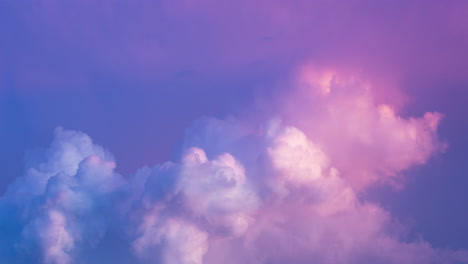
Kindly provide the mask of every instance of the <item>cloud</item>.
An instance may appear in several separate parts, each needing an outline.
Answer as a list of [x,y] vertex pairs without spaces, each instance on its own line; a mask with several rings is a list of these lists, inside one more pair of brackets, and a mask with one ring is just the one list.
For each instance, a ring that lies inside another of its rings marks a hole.
[[437,112],[426,112],[420,117],[407,117],[399,113],[401,109],[390,104],[395,99],[377,99],[384,97],[379,94],[381,90],[375,88],[376,84],[356,74],[349,72],[337,70],[322,70],[307,65],[299,71],[298,76],[293,82],[293,91],[284,95],[279,107],[287,122],[299,127],[311,138],[320,145],[336,166],[349,181],[355,189],[362,189],[377,182],[390,182],[396,184],[401,184],[401,174],[404,170],[414,166],[426,163],[431,156],[444,150],[446,145],[438,139],[437,130],[443,115]]
[[67,252],[72,249],[74,245],[74,240],[67,229],[66,217],[61,212],[53,210],[49,210],[43,213],[46,214],[36,218],[23,229],[22,236],[23,240],[26,243],[32,242],[33,244],[30,250],[34,250],[34,247],[38,247],[43,258],[44,263],[51,263],[64,264],[71,263],[71,259]]
[[22,260],[29,262],[38,261],[42,263],[66,264],[75,262],[73,255],[77,247],[84,244],[94,246],[104,235],[106,227],[106,219],[112,209],[108,208],[111,198],[124,182],[120,175],[114,172],[115,165],[110,154],[99,146],[93,144],[90,138],[82,132],[69,131],[58,128],[55,132],[53,141],[49,149],[37,161],[37,165],[28,169],[25,176],[19,178],[10,186],[5,195],[1,198],[0,207],[2,218],[0,225],[2,230],[12,228],[17,231],[0,239],[2,246],[9,251],[15,251],[22,256],[9,257],[2,255],[0,259],[6,258],[5,263],[11,263]]
[[118,263],[210,264],[215,263],[379,263],[468,263],[468,252],[434,248],[422,238],[409,236],[401,230],[401,224],[380,206],[360,198],[359,193],[373,184],[402,184],[404,170],[425,162],[445,146],[437,138],[437,127],[441,117],[440,113],[427,113],[418,118],[401,116],[390,104],[376,102],[373,87],[359,78],[335,71],[319,71],[306,69],[296,78],[289,95],[282,97],[281,106],[271,112],[285,118],[274,118],[260,124],[248,120],[200,118],[187,130],[178,160],[139,169],[135,174],[125,178],[117,173],[115,160],[109,152],[97,145],[84,133],[57,128],[50,148],[30,162],[24,176],[17,178],[0,201],[0,229],[3,235],[0,239],[0,261],[7,263],[34,263],[61,264],[113,262]]
[[[92,88],[92,101],[101,107],[120,111],[97,111],[125,126],[134,115],[118,109],[136,108],[146,115],[163,90],[172,100],[162,100],[174,111],[166,121],[173,124],[175,112],[172,101],[181,101],[180,94],[203,94],[184,103],[181,113],[203,105],[201,98],[210,98],[219,89],[217,100],[208,100],[209,104],[234,105],[247,99],[221,100],[221,94],[250,94],[252,86],[272,82],[287,75],[293,66],[306,60],[314,60],[324,70],[306,66],[283,88],[279,105],[267,104],[267,114],[282,117],[259,125],[247,120],[200,118],[187,132],[179,160],[141,169],[125,178],[115,172],[116,163],[111,154],[80,132],[57,129],[50,148],[27,165],[25,174],[14,181],[0,201],[0,263],[230,263],[302,263],[314,261],[321,263],[439,263],[467,262],[466,252],[435,249],[424,240],[401,235],[390,212],[359,198],[359,192],[376,184],[404,185],[404,170],[426,163],[446,146],[436,136],[442,113],[428,112],[418,117],[407,117],[402,108],[404,101],[392,86],[396,80],[421,83],[466,82],[467,4],[460,1],[431,2],[424,6],[408,1],[385,3],[350,1],[343,3],[296,1],[171,1],[164,1],[124,4],[110,1],[83,1],[67,4],[56,1],[36,1],[28,7],[19,2],[2,4],[1,22],[14,26],[1,28],[0,33],[7,41],[2,42],[0,51],[3,86],[18,89],[25,102],[25,115],[46,124],[49,103],[42,104],[32,99],[49,97],[44,91],[66,87],[75,95]],[[135,79],[159,88],[141,92],[148,101],[129,96],[127,81]],[[74,112],[82,113],[82,103],[70,106],[57,94],[64,111],[58,120]],[[120,107],[118,96],[107,102],[107,90],[118,87],[129,107]],[[136,140],[128,130],[119,129],[116,142]],[[110,76],[123,83],[121,87],[101,76]]]
[[208,237],[207,233],[201,230],[189,222],[173,219],[171,219],[158,226],[145,229],[144,235],[135,241],[134,246],[137,253],[141,255],[142,252],[152,247],[162,247],[162,253],[159,259],[150,251],[146,253],[146,257],[150,262],[174,264],[203,264],[203,257],[208,249],[208,245],[207,241]]
[[[205,263],[308,263],[312,261],[323,263],[454,263],[468,260],[467,253],[438,250],[420,239],[413,240],[398,232],[397,224],[390,214],[377,205],[359,200],[353,188],[334,166],[333,162],[318,145],[297,128],[283,125],[276,119],[265,125],[263,132],[252,136],[258,141],[257,158],[245,168],[235,157],[227,152],[210,157],[200,146],[187,148],[178,163],[167,163],[150,168],[143,168],[127,181],[114,172],[115,165],[110,154],[92,142],[88,136],[82,133],[57,129],[53,143],[44,156],[45,161],[12,184],[7,193],[0,201],[0,227],[5,235],[0,240],[3,247],[0,258],[5,263],[26,261],[37,263],[65,264],[86,262],[99,264],[98,249],[104,251],[100,254],[120,255],[107,242],[112,235],[124,238],[123,248],[132,258],[132,263],[198,264]],[[205,118],[206,123],[213,123],[226,128],[221,130],[225,133],[233,122]]]

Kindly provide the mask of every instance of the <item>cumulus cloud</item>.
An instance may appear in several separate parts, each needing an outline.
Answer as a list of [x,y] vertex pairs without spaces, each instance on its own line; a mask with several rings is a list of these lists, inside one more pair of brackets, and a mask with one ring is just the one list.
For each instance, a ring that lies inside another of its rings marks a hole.
[[[71,159],[59,162],[52,160],[42,164],[40,168],[58,168],[55,175],[41,174],[41,180],[46,181],[46,187],[35,191],[33,196],[20,202],[14,197],[23,193],[25,188],[14,188],[35,179],[28,174],[18,179],[1,201],[2,213],[8,208],[15,208],[16,214],[2,214],[1,227],[7,229],[9,221],[16,220],[18,233],[2,237],[2,245],[14,245],[9,255],[3,254],[2,259],[9,263],[24,259],[41,263],[80,263],[82,257],[79,253],[96,250],[97,245],[102,242],[114,220],[124,223],[112,232],[121,232],[126,238],[127,249],[142,263],[194,264],[223,262],[228,263],[308,263],[313,260],[322,263],[361,263],[369,260],[375,263],[444,263],[443,254],[424,241],[402,242],[399,234],[389,232],[393,224],[390,214],[376,205],[359,201],[353,190],[320,148],[298,129],[273,122],[265,132],[257,166],[249,170],[259,173],[262,180],[255,179],[255,174],[247,175],[245,169],[232,155],[225,153],[210,160],[201,148],[188,148],[178,164],[168,163],[152,168],[143,169],[124,186],[121,177],[113,172],[113,161],[103,161],[97,154],[108,156],[101,148],[93,145],[88,137],[81,133],[59,130],[47,156],[56,158],[59,152]],[[76,150],[87,145],[96,151],[85,152],[79,161]],[[125,193],[124,204],[114,193]],[[122,206],[122,208],[101,208],[104,206]],[[88,263],[98,263],[93,258]],[[63,138],[63,133],[71,136]],[[456,254],[446,254],[452,258]]]
[[398,112],[402,110],[389,104],[393,99],[379,99],[379,90],[374,88],[374,84],[356,75],[338,70],[322,70],[307,66],[302,68],[294,82],[295,91],[287,95],[281,106],[288,122],[297,126],[318,143],[332,160],[334,165],[339,169],[356,189],[362,189],[376,182],[390,182],[399,185],[401,178],[401,172],[413,166],[426,163],[431,156],[445,149],[445,144],[437,138],[437,129],[443,115],[437,112],[425,112],[422,117],[406,117]]
[[[11,257],[1,255],[0,259],[6,258],[5,263],[12,263],[23,259],[27,262],[31,262],[61,264],[74,263],[72,254],[78,245],[84,244],[95,245],[105,232],[109,208],[107,203],[123,182],[122,178],[113,171],[115,165],[110,154],[99,146],[93,144],[90,138],[81,132],[69,131],[58,128],[55,132],[54,140],[50,147],[44,155],[43,160],[39,159],[38,165],[28,169],[25,176],[19,178],[10,186],[5,195],[1,198],[0,207],[2,218],[0,225],[6,235],[0,239],[2,245],[6,251],[15,251],[21,254],[21,258]],[[17,230],[17,233],[6,232],[7,229]]]
[[285,100],[302,99],[281,109],[285,120],[273,119],[260,125],[232,119],[201,118],[187,131],[178,161],[142,168],[126,179],[115,172],[116,164],[111,154],[96,144],[84,133],[57,129],[52,143],[47,151],[31,163],[24,176],[17,179],[0,200],[0,262],[5,263],[41,263],[52,264],[99,263],[157,263],[170,264],[253,263],[409,263],[468,263],[468,252],[437,249],[421,238],[408,237],[400,231],[398,221],[380,206],[361,199],[357,193],[374,183],[386,183],[407,168],[425,162],[444,145],[438,141],[436,131],[441,114],[428,112],[421,118],[403,117],[390,105],[375,102],[370,86],[359,80],[340,76],[335,73],[308,72],[299,82],[296,95]]

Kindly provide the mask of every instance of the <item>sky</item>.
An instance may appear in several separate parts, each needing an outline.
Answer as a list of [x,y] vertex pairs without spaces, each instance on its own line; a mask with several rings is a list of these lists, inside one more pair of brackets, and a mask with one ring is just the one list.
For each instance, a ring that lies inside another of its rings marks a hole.
[[468,263],[468,125],[466,121],[468,89],[468,1],[379,1],[241,0],[235,1],[187,0],[125,1],[121,0],[77,1],[43,0],[7,1],[0,2],[0,263],[74,264],[79,263],[197,264],[226,263]]

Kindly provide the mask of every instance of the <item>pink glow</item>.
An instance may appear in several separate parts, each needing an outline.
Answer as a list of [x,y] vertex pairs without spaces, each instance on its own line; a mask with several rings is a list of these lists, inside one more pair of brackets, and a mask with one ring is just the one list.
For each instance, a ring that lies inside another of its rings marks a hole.
[[[406,169],[416,165],[423,164],[434,154],[444,149],[444,144],[437,139],[437,128],[442,117],[441,113],[425,113],[423,117],[416,118],[400,116],[396,107],[384,102],[378,102],[375,98],[385,98],[379,95],[381,90],[373,88],[379,85],[366,81],[357,75],[352,75],[338,71],[328,70],[322,71],[306,68],[298,72],[299,76],[293,85],[294,91],[283,99],[284,109],[288,123],[296,125],[319,144],[330,157],[346,179],[358,190],[376,182],[391,182],[395,184],[400,183],[400,173]],[[385,101],[391,101],[396,98],[391,98]]]

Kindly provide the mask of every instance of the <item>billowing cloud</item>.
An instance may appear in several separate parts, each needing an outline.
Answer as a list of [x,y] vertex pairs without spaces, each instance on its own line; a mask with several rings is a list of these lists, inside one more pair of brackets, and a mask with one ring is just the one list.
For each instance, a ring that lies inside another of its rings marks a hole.
[[437,129],[443,115],[437,112],[425,112],[422,117],[407,117],[399,113],[401,107],[390,104],[395,98],[385,98],[381,94],[381,90],[375,88],[376,84],[357,75],[337,70],[319,70],[309,66],[302,68],[294,82],[294,91],[285,95],[281,106],[288,122],[297,126],[318,143],[332,160],[334,165],[339,169],[356,189],[361,189],[376,182],[390,182],[396,184],[400,183],[402,171],[416,165],[423,164],[434,154],[444,150],[445,144],[437,138]]
[[18,233],[12,233],[3,237],[1,242],[6,251],[12,250],[18,252],[23,257],[11,259],[3,255],[0,259],[6,258],[5,263],[12,263],[23,259],[27,262],[42,260],[43,263],[53,263],[60,264],[75,263],[72,254],[81,245],[95,245],[106,232],[106,219],[110,210],[107,203],[124,181],[121,177],[114,172],[115,165],[110,154],[100,147],[93,144],[88,136],[80,132],[68,131],[58,128],[55,132],[55,138],[49,149],[44,155],[43,160],[39,159],[37,165],[28,169],[24,177],[18,178],[10,187],[2,199],[0,206],[2,218],[1,222],[2,230],[11,228],[16,229],[10,225],[18,225]]
[[[404,185],[406,170],[424,164],[446,148],[436,134],[443,115],[435,111],[409,117],[403,108],[407,99],[401,89],[418,96],[433,92],[445,96],[461,95],[441,89],[466,84],[468,4],[462,1],[427,2],[424,6],[412,1],[349,1],[345,3],[302,0],[288,1],[216,1],[168,0],[127,3],[84,0],[65,4],[60,1],[6,1],[1,4],[0,21],[9,26],[0,28],[0,88],[6,107],[0,110],[0,135],[6,161],[16,161],[21,149],[57,123],[88,130],[119,154],[121,170],[161,158],[187,121],[204,112],[220,116],[245,107],[255,93],[276,99],[261,106],[265,116],[255,113],[240,120],[203,118],[195,121],[187,131],[176,161],[143,168],[125,178],[116,172],[116,162],[109,152],[96,144],[84,133],[57,129],[49,149],[29,160],[23,176],[16,179],[0,199],[0,263],[50,263],[54,264],[95,263],[317,263],[448,263],[467,262],[467,252],[433,248],[425,239],[406,236],[390,212],[360,197],[361,192],[379,184]],[[161,133],[151,143],[161,148],[153,151],[147,144],[159,129]],[[298,67],[305,61],[313,61],[315,66]],[[285,80],[292,73],[292,82]]]
[[437,249],[421,238],[408,236],[391,214],[378,205],[362,199],[358,194],[373,184],[404,184],[403,170],[426,162],[433,155],[444,149],[444,144],[437,138],[437,128],[442,115],[438,113],[426,113],[420,118],[400,116],[396,107],[376,99],[374,85],[358,77],[338,71],[314,70],[305,66],[291,84],[291,89],[270,112],[283,118],[272,118],[260,124],[248,120],[200,118],[186,132],[178,161],[142,168],[126,179],[117,173],[115,159],[106,149],[94,144],[87,134],[57,128],[50,148],[32,159],[23,177],[17,178],[0,201],[0,229],[4,235],[0,239],[0,261],[7,263],[30,263],[63,264],[112,262],[117,263],[209,264],[214,263],[390,263],[468,263],[468,252]]
[[[116,263],[208,264],[213,263],[406,263],[468,263],[468,252],[436,249],[420,238],[408,237],[400,230],[398,221],[378,205],[359,199],[357,193],[362,187],[357,180],[366,182],[397,173],[411,166],[425,162],[437,149],[436,129],[440,115],[428,113],[422,118],[403,118],[396,115],[390,106],[373,104],[371,95],[357,83],[342,83],[332,75],[325,80],[306,84],[308,93],[319,92],[321,104],[314,105],[306,132],[273,118],[260,127],[232,119],[222,120],[207,118],[199,120],[187,131],[180,160],[140,169],[135,175],[125,179],[115,172],[115,163],[112,156],[83,133],[57,129],[51,147],[31,165],[24,176],[17,179],[0,200],[0,227],[2,231],[0,259],[3,263],[45,263],[50,264],[101,263],[106,260]],[[351,155],[356,164],[345,163],[345,155]],[[287,116],[286,122],[296,122]]]

